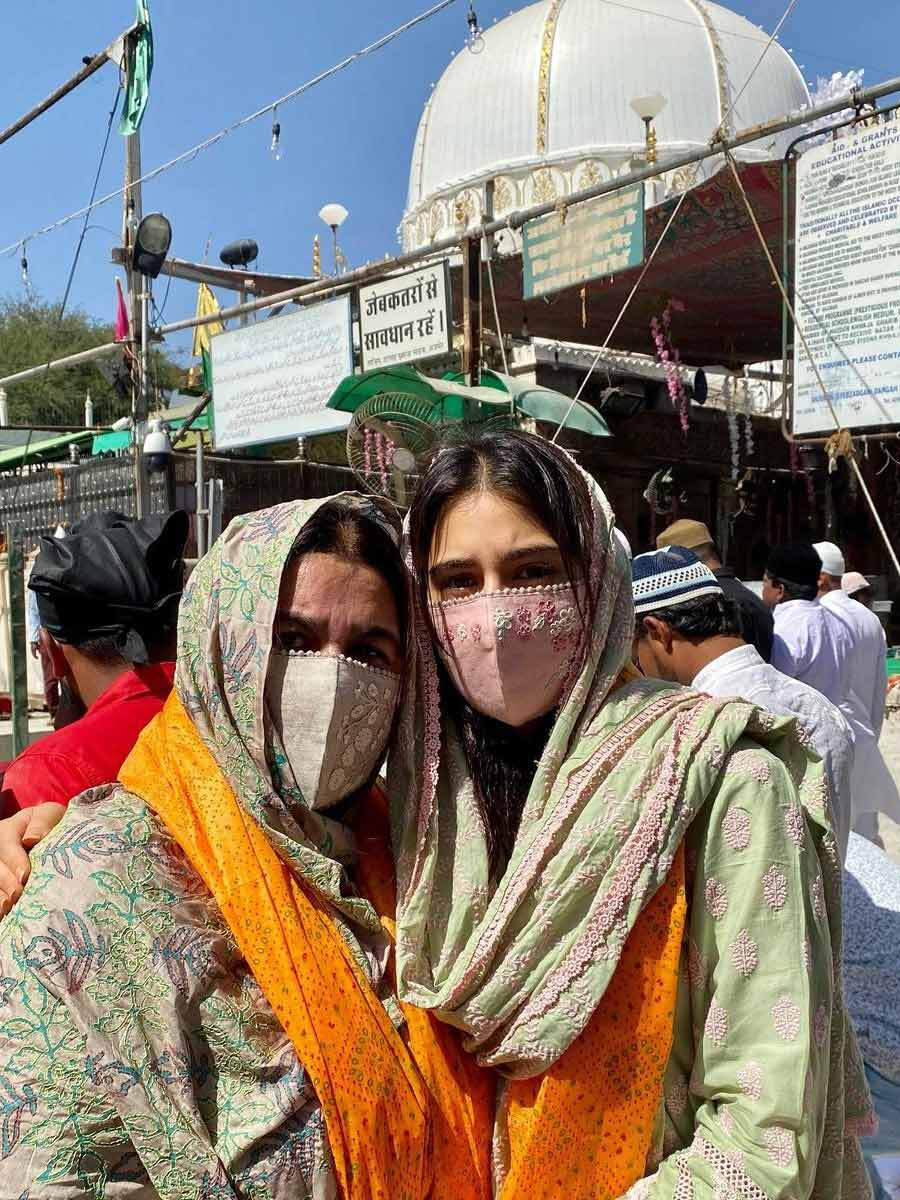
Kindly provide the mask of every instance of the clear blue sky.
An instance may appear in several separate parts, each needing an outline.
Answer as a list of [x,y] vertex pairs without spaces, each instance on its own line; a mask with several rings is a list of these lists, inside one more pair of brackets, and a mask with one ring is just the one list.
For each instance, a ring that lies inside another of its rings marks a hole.
[[[394,251],[406,193],[409,156],[418,119],[428,92],[464,39],[466,3],[461,0],[387,48],[280,109],[284,158],[276,164],[269,155],[270,121],[264,118],[145,187],[144,210],[162,209],[174,224],[173,254],[199,260],[210,236],[212,262],[225,243],[240,236],[254,236],[260,244],[259,269],[287,273],[309,272],[313,234],[326,232],[315,214],[325,201],[339,200],[351,211],[341,239],[351,265]],[[333,0],[326,4],[276,0],[151,0],[157,54],[150,103],[142,129],[144,170],[165,161],[249,111],[270,101],[429,6],[428,0]],[[87,202],[117,81],[111,64],[0,150],[0,247]],[[5,126],[79,68],[82,56],[98,51],[134,18],[133,0],[91,0],[87,3],[29,0],[2,17],[3,71],[0,75],[0,126]],[[899,0],[870,0],[850,6],[838,0],[799,0],[781,39],[804,67],[807,79],[862,66],[870,84],[896,73],[895,47],[900,43]],[[70,302],[98,317],[111,320],[115,300],[109,254],[122,220],[119,200],[94,211]],[[30,243],[28,256],[33,287],[48,300],[60,298],[78,237],[78,222]],[[730,0],[730,6],[770,32],[781,16],[787,0]],[[101,195],[122,183],[123,141],[114,131],[100,185]],[[172,320],[194,311],[195,287],[174,281],[164,315]],[[21,295],[19,254],[0,260],[0,296]],[[518,0],[475,0],[478,14],[485,27],[518,6]],[[159,281],[156,302],[162,303],[166,281]]]

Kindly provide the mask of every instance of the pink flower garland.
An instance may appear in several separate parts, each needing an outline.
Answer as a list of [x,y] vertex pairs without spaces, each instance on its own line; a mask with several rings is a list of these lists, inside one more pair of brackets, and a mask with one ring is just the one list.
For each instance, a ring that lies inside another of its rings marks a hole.
[[689,430],[689,399],[681,376],[679,354],[671,342],[670,331],[672,312],[685,312],[685,306],[680,300],[670,298],[660,320],[655,316],[651,318],[650,327],[656,349],[657,358],[664,368],[668,393],[679,416],[683,435],[686,436]]
[[364,428],[364,472],[367,478],[375,472],[376,461],[382,489],[387,492],[388,487],[388,471],[392,466],[396,447],[392,440],[380,432]]

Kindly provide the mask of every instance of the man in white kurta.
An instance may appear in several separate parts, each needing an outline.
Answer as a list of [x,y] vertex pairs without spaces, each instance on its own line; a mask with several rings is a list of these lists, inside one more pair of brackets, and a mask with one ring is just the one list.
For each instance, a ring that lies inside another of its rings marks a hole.
[[821,559],[811,545],[798,543],[775,548],[771,551],[764,577],[763,599],[773,610],[775,632],[771,662],[779,671],[816,689],[840,709],[851,723],[855,710],[849,699],[852,657],[854,650],[854,638],[848,627],[818,600],[818,582],[821,571]]
[[[777,715],[795,716],[799,729],[823,761],[831,792],[833,824],[843,860],[850,831],[850,778],[853,761],[853,733],[840,711],[815,689],[785,675],[766,663],[755,647],[743,641],[734,608],[715,577],[707,572],[688,599],[676,588],[667,588],[667,579],[678,573],[667,570],[667,548],[660,552],[641,556],[634,562],[639,580],[635,595],[636,621],[635,655],[645,673],[681,683],[714,697],[743,699]],[[689,551],[678,548],[680,571],[686,564],[697,572],[703,568]]]
[[850,659],[849,690],[845,710],[853,728],[856,741],[856,753],[851,785],[853,830],[873,840],[878,840],[877,813],[882,811],[896,821],[900,821],[900,796],[895,782],[884,761],[878,745],[884,719],[886,691],[886,637],[880,621],[874,613],[843,591],[841,582],[845,569],[844,556],[834,543],[822,542],[814,547],[823,562],[818,585],[821,604],[847,632],[854,649]]

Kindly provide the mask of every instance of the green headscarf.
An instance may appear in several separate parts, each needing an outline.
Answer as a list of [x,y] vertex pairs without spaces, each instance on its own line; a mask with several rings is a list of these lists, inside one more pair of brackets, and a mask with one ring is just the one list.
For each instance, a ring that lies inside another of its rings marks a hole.
[[551,1066],[586,1027],[615,971],[623,945],[638,916],[666,878],[686,831],[715,789],[729,754],[743,736],[754,737],[785,762],[805,804],[821,817],[828,798],[821,767],[795,737],[793,722],[768,715],[743,702],[714,700],[655,681],[641,680],[612,691],[629,656],[634,626],[629,563],[613,532],[614,518],[600,487],[587,477],[594,519],[588,579],[599,598],[584,666],[563,700],[527,797],[513,854],[500,882],[491,881],[484,828],[458,731],[442,711],[436,654],[427,616],[415,594],[415,655],[388,777],[398,881],[397,942],[398,984],[401,999],[434,1011],[441,1019],[463,1030],[479,1061],[515,1076],[537,1075]]
[[197,566],[185,590],[180,611],[178,662],[175,684],[180,700],[241,803],[261,826],[282,858],[331,905],[370,937],[382,938],[380,921],[369,902],[350,894],[346,869],[354,857],[353,836],[343,823],[306,806],[265,708],[265,690],[281,581],[302,529],[324,503],[337,503],[378,523],[397,544],[400,527],[375,500],[352,492],[323,498],[289,502],[235,519]]

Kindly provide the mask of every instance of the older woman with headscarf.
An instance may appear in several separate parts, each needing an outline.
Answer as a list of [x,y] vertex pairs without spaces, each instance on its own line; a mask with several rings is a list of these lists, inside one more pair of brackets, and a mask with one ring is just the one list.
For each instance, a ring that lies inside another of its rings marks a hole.
[[490,1111],[490,1081],[458,1050],[454,1033],[419,1011],[402,1010],[393,995],[389,929],[393,913],[392,866],[377,796],[370,789],[393,724],[404,656],[406,587],[394,529],[375,503],[345,495],[335,500],[291,503],[235,521],[194,573],[182,604],[175,692],[128,759],[115,786],[96,789],[73,802],[55,832],[41,844],[24,897],[0,929],[0,1195],[11,1196],[161,1197],[167,1200],[247,1196],[403,1200],[486,1196],[489,1137],[472,1138],[471,1110]]
[[[821,765],[796,737],[794,725],[737,701],[715,700],[637,676],[627,665],[634,628],[630,572],[601,489],[561,451],[540,438],[509,432],[472,436],[442,451],[426,474],[410,514],[408,552],[417,577],[415,662],[388,771],[398,883],[397,959],[400,996],[464,1033],[466,1049],[500,1074],[492,1164],[494,1196],[587,1200],[840,1199],[870,1195],[856,1135],[872,1128],[871,1105],[841,991],[840,869]],[[687,600],[703,586],[688,570],[680,584]]]

